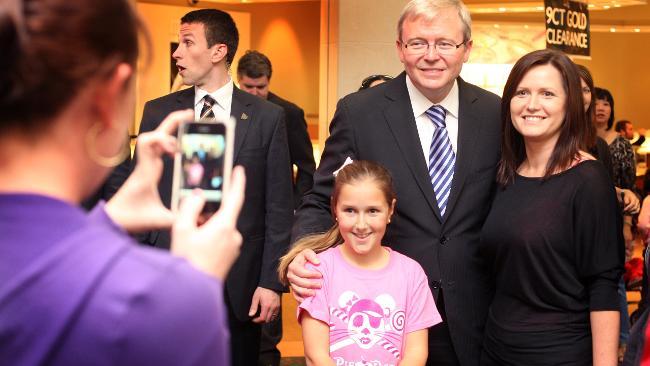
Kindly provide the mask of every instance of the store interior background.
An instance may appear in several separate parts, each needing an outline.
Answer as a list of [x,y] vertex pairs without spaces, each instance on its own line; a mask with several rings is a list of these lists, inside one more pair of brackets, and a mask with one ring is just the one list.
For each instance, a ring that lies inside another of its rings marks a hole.
[[[397,19],[406,0],[308,0],[286,1],[262,0],[200,0],[190,7],[188,0],[137,0],[136,5],[151,33],[153,44],[151,62],[141,62],[137,80],[136,112],[131,130],[132,135],[137,134],[144,102],[169,93],[172,69],[170,44],[178,41],[179,18],[193,9],[212,7],[228,11],[236,21],[240,32],[240,44],[235,61],[248,49],[257,49],[268,56],[274,64],[270,90],[304,109],[317,160],[328,133],[327,129],[338,100],[357,89],[362,79],[371,74],[398,75],[403,69],[396,54],[395,44]],[[597,86],[609,89],[614,96],[616,119],[628,119],[638,128],[650,129],[650,104],[647,96],[650,85],[648,62],[650,58],[650,5],[641,0],[590,0],[591,58],[574,60],[590,68]],[[461,74],[465,79],[500,94],[511,66],[523,54],[545,46],[543,1],[512,0],[499,2],[486,0],[464,0],[472,13],[474,47],[471,58]],[[299,329],[295,323],[295,302],[284,296],[285,337],[281,345],[284,356],[298,356],[303,353]]]

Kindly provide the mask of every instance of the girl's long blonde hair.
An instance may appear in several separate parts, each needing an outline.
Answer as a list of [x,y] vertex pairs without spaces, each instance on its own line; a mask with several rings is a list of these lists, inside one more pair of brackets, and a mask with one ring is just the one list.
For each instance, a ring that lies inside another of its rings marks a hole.
[[[389,207],[392,207],[396,196],[393,187],[392,178],[388,170],[379,164],[374,162],[361,160],[355,161],[339,170],[336,176],[330,206],[331,214],[336,220],[336,207],[342,186],[346,184],[350,184],[367,180],[372,180],[383,193]],[[287,285],[287,272],[289,264],[294,260],[297,255],[306,249],[310,249],[317,253],[324,251],[332,247],[343,243],[343,239],[339,230],[338,223],[336,221],[333,225],[327,232],[309,235],[298,240],[292,247],[287,254],[280,258],[280,262],[278,268],[278,272],[280,280],[283,284]]]

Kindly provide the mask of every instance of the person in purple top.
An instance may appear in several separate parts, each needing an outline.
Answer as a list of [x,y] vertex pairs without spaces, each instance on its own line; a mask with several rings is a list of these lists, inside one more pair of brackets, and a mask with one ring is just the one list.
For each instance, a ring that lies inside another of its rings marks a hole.
[[[192,111],[178,111],[168,116],[155,131],[140,135],[137,164],[128,180],[108,203],[101,202],[88,214],[77,205],[97,190],[113,167],[122,161],[128,151],[124,133],[133,116],[134,82],[133,74],[138,54],[138,35],[144,31],[130,0],[89,0],[77,3],[64,0],[4,0],[0,6],[0,170],[0,365],[229,365],[229,339],[223,296],[223,280],[238,254],[242,239],[235,225],[243,201],[245,180],[242,168],[235,168],[230,192],[226,192],[221,210],[200,226],[196,226],[204,200],[200,191],[184,200],[175,215],[163,207],[156,188],[162,169],[162,155],[175,152],[176,140],[170,135],[182,121],[194,118]],[[136,245],[127,233],[172,226],[172,255]]]

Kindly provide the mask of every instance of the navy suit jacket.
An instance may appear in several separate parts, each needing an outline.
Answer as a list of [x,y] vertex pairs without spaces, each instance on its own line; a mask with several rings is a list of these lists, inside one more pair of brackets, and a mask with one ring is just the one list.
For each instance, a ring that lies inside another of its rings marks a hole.
[[[236,120],[233,164],[244,166],[246,173],[245,201],[237,225],[243,237],[243,243],[240,255],[230,271],[226,280],[226,291],[231,309],[240,321],[246,321],[253,294],[257,286],[280,291],[287,291],[278,279],[277,270],[278,260],[288,249],[293,212],[291,171],[284,112],[280,107],[244,92],[235,87],[233,91],[231,114]],[[195,91],[189,88],[162,97],[146,103],[140,128],[140,133],[154,130],[171,111],[193,108]],[[159,185],[159,191],[164,205],[170,206],[173,175],[173,158],[165,157],[164,169]],[[155,231],[149,233],[141,241],[147,244],[166,249],[170,247],[169,231]]]
[[320,164],[314,176],[313,190],[305,195],[297,212],[293,232],[293,239],[312,233],[326,231],[331,226],[330,200],[334,179],[333,172],[341,167],[348,156],[353,160],[368,160],[380,163],[391,172],[397,196],[395,214],[385,233],[384,244],[418,261],[427,274],[435,299],[444,291],[444,302],[447,321],[455,351],[462,365],[478,365],[484,324],[493,292],[488,272],[478,251],[481,228],[488,212],[496,185],[495,181],[496,169],[500,154],[500,100],[498,96],[458,79],[459,93],[459,128],[455,172],[445,218],[441,217],[418,134],[405,79],[405,72],[397,78],[369,89],[351,94],[339,101],[330,129]]

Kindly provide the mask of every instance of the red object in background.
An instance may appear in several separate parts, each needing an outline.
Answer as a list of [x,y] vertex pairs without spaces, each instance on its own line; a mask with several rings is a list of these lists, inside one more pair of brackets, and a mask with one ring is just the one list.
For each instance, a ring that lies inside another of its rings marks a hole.
[[625,263],[625,267],[624,280],[626,285],[628,285],[641,281],[643,274],[643,270],[644,262],[642,258],[634,258],[629,261]]

